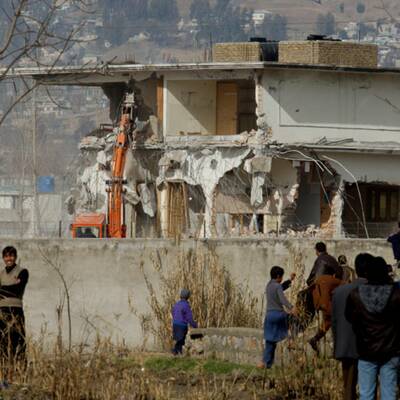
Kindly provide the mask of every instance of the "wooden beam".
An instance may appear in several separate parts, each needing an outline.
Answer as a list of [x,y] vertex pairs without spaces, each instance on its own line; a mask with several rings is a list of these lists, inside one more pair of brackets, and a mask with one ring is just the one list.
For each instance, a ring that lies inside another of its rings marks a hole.
[[164,78],[162,77],[157,80],[157,116],[161,126],[164,118],[164,111],[163,107],[164,103]]

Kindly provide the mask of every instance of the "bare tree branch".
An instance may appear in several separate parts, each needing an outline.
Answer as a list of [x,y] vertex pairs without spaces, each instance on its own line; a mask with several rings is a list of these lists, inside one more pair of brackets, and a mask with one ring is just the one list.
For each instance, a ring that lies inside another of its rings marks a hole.
[[68,110],[71,108],[69,107],[67,107],[58,102],[52,95],[49,90],[48,87],[45,87],[45,90],[48,97],[50,101],[54,104],[59,108],[61,109]]
[[375,6],[375,8],[381,10],[385,12],[387,16],[391,19],[392,22],[398,22],[398,18],[394,17],[394,16],[389,10],[384,0],[380,0],[381,6]]
[[5,111],[0,119],[0,126],[2,125],[4,121],[7,117],[12,111],[17,104],[18,104],[29,95],[32,91],[36,89],[40,84],[39,82],[35,82],[32,86],[17,97],[11,104],[6,111]]
[[[23,0],[14,0],[0,6],[0,12],[7,21],[8,28],[0,47],[0,83],[8,78],[11,71],[20,64],[23,59],[39,68],[43,68],[49,75],[53,70],[58,65],[75,43],[87,42],[87,40],[82,40],[78,36],[84,25],[84,22],[78,24],[65,33],[59,32],[53,25],[60,11],[67,1],[51,0],[39,0],[35,1]],[[25,99],[40,83],[34,81],[30,83],[22,80],[22,87],[18,87],[15,98],[9,104],[0,119],[0,126],[15,106]],[[72,3],[76,9],[86,13],[90,11],[91,0],[77,0]],[[49,57],[42,56],[44,50],[50,51],[53,56]],[[48,91],[47,92],[52,101],[56,103]],[[44,13],[40,14],[41,9]]]
[[23,10],[27,3],[27,0],[21,0],[21,1],[17,9],[14,14],[13,18],[12,19],[11,25],[6,36],[6,39],[4,44],[0,49],[0,54],[3,54],[9,46],[14,36],[18,21],[21,15],[22,10]]
[[64,276],[61,270],[61,266],[59,262],[59,249],[57,249],[54,262],[51,256],[47,253],[39,246],[38,249],[41,256],[45,263],[49,266],[56,272],[60,279],[63,285],[67,304],[68,329],[68,348],[70,353],[72,346],[72,319],[71,312],[70,293],[70,289]]

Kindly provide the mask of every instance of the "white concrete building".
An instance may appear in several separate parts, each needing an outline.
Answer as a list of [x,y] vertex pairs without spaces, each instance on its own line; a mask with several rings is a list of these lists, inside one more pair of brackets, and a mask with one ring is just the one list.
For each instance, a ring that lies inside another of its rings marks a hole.
[[[124,93],[130,87],[140,98],[139,124],[126,170],[127,184],[127,203],[132,204],[129,223],[131,236],[172,236],[177,233],[191,237],[253,235],[315,235],[330,237],[384,237],[396,227],[400,212],[399,199],[400,177],[398,166],[400,159],[400,70],[291,64],[272,62],[245,62],[239,63],[170,64],[158,65],[109,65],[101,69],[91,68],[54,69],[50,75],[34,70],[19,70],[20,74],[29,74],[49,85],[84,85],[101,86],[110,100],[110,115],[113,120]],[[103,152],[101,157],[91,157],[90,171],[109,170],[111,135],[105,138],[93,138],[95,146],[87,146],[83,151]],[[99,209],[104,206],[105,196],[87,183],[81,182],[88,198],[95,199]]]
[[254,10],[253,14],[252,15],[252,19],[255,26],[257,26],[262,25],[262,24],[267,16],[272,15],[273,13],[267,10]]

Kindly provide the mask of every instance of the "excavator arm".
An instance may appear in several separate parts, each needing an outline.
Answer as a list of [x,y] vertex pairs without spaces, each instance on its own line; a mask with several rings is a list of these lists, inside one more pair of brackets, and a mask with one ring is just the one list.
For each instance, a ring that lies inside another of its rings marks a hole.
[[125,212],[124,195],[124,172],[127,154],[132,138],[132,134],[135,128],[136,113],[137,107],[135,100],[134,93],[127,93],[121,108],[121,112],[116,141],[114,145],[112,165],[112,178],[107,182],[108,186],[107,190],[108,198],[107,229],[107,236],[113,238],[126,238]]

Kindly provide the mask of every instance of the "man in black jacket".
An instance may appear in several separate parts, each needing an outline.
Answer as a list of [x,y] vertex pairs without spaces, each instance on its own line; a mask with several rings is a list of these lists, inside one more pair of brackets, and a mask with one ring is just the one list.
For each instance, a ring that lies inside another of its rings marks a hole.
[[360,391],[360,400],[374,400],[378,375],[380,382],[381,400],[396,400],[398,369],[400,365],[400,320],[399,316],[400,304],[400,289],[391,282],[386,264],[382,258],[375,258],[372,265],[368,265],[366,275],[368,283],[353,290],[348,297],[345,313],[347,320],[351,323],[356,336],[357,351],[359,355],[358,370],[358,380]]
[[335,275],[337,279],[342,279],[343,275],[343,269],[339,265],[336,259],[327,253],[327,249],[325,243],[319,242],[315,245],[315,249],[317,257],[314,263],[313,267],[309,276],[306,282],[308,286],[313,285],[316,279],[320,276],[326,274],[326,269],[328,266],[333,268],[336,272]]
[[366,277],[366,269],[368,264],[372,264],[374,260],[373,256],[367,253],[360,253],[355,259],[355,266],[357,277],[353,282],[339,287],[333,292],[332,307],[332,330],[334,342],[334,358],[341,362],[344,388],[343,395],[343,400],[353,400],[357,399],[356,391],[358,370],[357,366],[358,362],[358,355],[356,345],[356,338],[352,326],[345,318],[345,313],[346,303],[350,293],[356,288],[367,282]]

